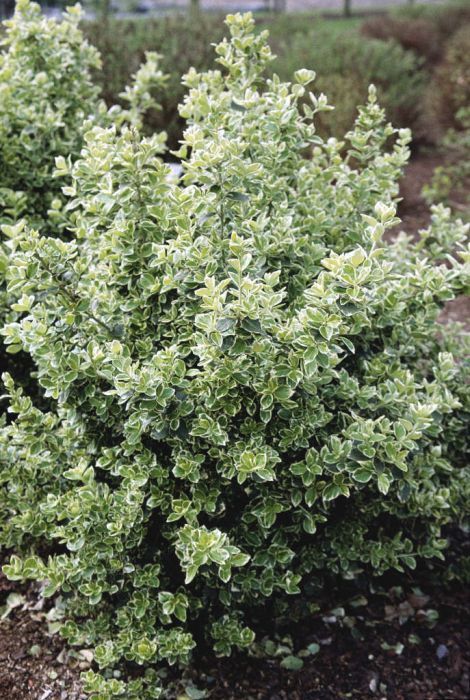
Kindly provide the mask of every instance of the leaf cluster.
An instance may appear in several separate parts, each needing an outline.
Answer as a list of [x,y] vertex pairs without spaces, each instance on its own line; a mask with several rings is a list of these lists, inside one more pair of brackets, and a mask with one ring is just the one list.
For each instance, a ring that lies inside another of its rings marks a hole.
[[[437,320],[443,305],[468,287],[467,226],[458,221],[447,225],[448,210],[437,208],[431,233],[417,246],[403,234],[392,244],[383,243],[384,233],[397,224],[398,180],[408,157],[409,132],[387,125],[373,88],[344,141],[320,138],[314,124],[329,107],[326,96],[309,90],[314,72],[300,69],[290,83],[263,76],[273,58],[264,32],[256,34],[251,14],[228,16],[229,37],[216,47],[220,69],[185,75],[187,94],[180,110],[188,125],[179,152],[184,172],[177,182],[162,159],[164,139],[124,125],[89,124],[79,159],[57,158],[57,175],[65,175],[69,241],[40,234],[28,220],[3,227],[12,244],[7,279],[16,317],[1,331],[11,352],[25,351],[35,363],[37,381],[52,407],[43,411],[4,374],[11,421],[0,429],[0,542],[17,552],[3,569],[11,579],[44,581],[44,595],[63,594],[67,617],[61,631],[70,643],[93,649],[101,673],[88,672],[86,686],[96,700],[162,698],[161,670],[167,665],[187,664],[195,647],[206,641],[218,655],[252,645],[255,633],[251,612],[269,607],[275,616],[288,613],[292,595],[307,594],[324,575],[356,576],[361,572],[413,569],[418,559],[444,557],[443,525],[460,521],[469,492],[465,461],[468,390],[460,340],[441,332]],[[132,667],[128,677],[112,670]]]

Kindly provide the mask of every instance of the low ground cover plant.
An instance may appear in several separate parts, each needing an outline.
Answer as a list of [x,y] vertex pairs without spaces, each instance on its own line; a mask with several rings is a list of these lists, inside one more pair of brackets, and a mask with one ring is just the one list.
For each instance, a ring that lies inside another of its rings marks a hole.
[[61,592],[64,616],[62,633],[70,644],[93,650],[97,670],[86,673],[86,688],[96,700],[164,698],[166,665],[186,665],[199,648],[227,656],[233,648],[249,649],[255,639],[257,615],[295,614],[293,599],[311,599],[326,573],[347,577],[416,567],[416,561],[445,556],[444,525],[459,522],[468,502],[468,472],[465,464],[468,394],[459,336],[441,333],[437,318],[445,302],[462,293],[468,286],[467,227],[437,206],[432,225],[416,246],[403,234],[391,246],[383,243],[384,232],[397,224],[398,179],[409,155],[410,132],[389,126],[373,89],[343,142],[318,136],[314,122],[330,108],[324,94],[310,91],[313,71],[298,69],[290,83],[264,76],[273,58],[264,33],[257,34],[250,14],[227,18],[231,38],[215,47],[220,69],[185,75],[186,96],[179,111],[188,124],[178,154],[185,172],[177,183],[162,160],[163,139],[125,126],[90,124],[79,160],[56,159],[56,177],[65,177],[70,240],[41,235],[26,218],[2,227],[13,243],[7,278],[17,318],[1,331],[10,350],[29,353],[50,410],[42,410],[4,374],[10,419],[0,430],[0,542],[14,552],[4,570],[10,579],[43,581],[45,597]]

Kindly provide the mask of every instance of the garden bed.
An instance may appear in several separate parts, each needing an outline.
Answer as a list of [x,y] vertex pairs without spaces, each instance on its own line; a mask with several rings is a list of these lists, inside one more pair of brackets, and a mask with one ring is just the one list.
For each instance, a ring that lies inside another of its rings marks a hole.
[[[466,12],[439,17],[414,46],[402,22],[390,21],[390,44],[369,25],[370,37],[319,32],[298,14],[256,25],[251,14],[210,17],[86,23],[87,36],[99,43],[105,66],[80,29],[80,9],[71,9],[60,22],[44,19],[37,3],[19,0],[13,21],[7,23],[0,69],[2,80],[0,158],[5,165],[1,181],[0,312],[6,368],[0,436],[0,562],[8,579],[0,577],[0,700],[82,700],[87,692],[94,700],[301,700],[345,698],[440,700],[468,697],[470,657],[465,584],[470,579],[463,514],[467,513],[469,378],[464,344],[448,321],[468,320],[467,227],[450,209],[467,218],[469,172],[460,158],[468,146]],[[175,183],[158,157],[164,150],[162,128],[169,130],[167,156],[180,159],[186,175]],[[444,38],[439,56],[427,46],[437,33]],[[154,99],[162,88],[171,97],[160,112]],[[223,71],[214,71],[213,38]],[[449,203],[429,210],[426,201]]]

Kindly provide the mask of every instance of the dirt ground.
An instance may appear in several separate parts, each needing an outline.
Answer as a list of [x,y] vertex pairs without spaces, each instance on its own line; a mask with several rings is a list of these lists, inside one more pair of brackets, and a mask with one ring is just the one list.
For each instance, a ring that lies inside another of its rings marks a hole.
[[[440,622],[431,630],[422,622],[425,618],[418,609],[407,622],[400,624],[397,618],[387,619],[388,610],[393,604],[374,601],[360,613],[361,620],[356,620],[355,631],[363,637],[356,640],[343,621],[328,625],[319,618],[311,623],[316,633],[310,638],[320,644],[320,652],[307,660],[302,670],[293,672],[281,669],[277,661],[225,663],[212,671],[216,687],[210,695],[210,700],[342,700],[347,698],[364,700],[376,698],[382,700],[465,700],[469,697],[470,639],[465,594],[453,592],[435,598],[427,604],[436,606]],[[412,594],[396,604],[405,609]]]
[[[49,635],[48,610],[44,600],[40,598],[37,587],[31,586],[19,586],[15,583],[8,581],[0,570],[0,614],[3,607],[7,606],[0,621],[0,700],[81,700],[87,697],[83,692],[79,676],[84,667],[90,667],[85,658],[70,656],[59,635]],[[8,606],[17,603],[16,607],[8,612]]]
[[[348,698],[366,700],[466,700],[470,695],[470,635],[468,596],[462,588],[446,589],[424,587],[424,594],[413,591],[411,581],[400,591],[393,589],[365,596],[360,607],[346,604],[343,615],[332,614],[325,609],[313,616],[307,630],[301,631],[306,644],[318,644],[319,653],[306,658],[300,671],[289,671],[280,667],[279,660],[258,660],[235,656],[214,666],[202,662],[197,666],[201,675],[193,681],[210,688],[209,700],[340,700]],[[81,672],[89,667],[92,659],[87,651],[68,651],[57,634],[52,634],[54,623],[51,613],[34,586],[22,587],[8,581],[0,573],[0,700],[81,700],[85,697],[79,679]],[[407,169],[401,190],[403,201],[400,206],[401,228],[412,234],[429,223],[429,211],[420,193],[441,158],[433,154],[425,154],[414,158]],[[443,321],[462,320],[470,327],[470,298],[461,298],[450,304],[443,315]]]

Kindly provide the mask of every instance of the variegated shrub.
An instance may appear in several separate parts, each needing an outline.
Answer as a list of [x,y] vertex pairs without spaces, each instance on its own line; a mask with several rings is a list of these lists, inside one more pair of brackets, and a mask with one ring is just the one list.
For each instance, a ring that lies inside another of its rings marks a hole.
[[[48,235],[71,237],[64,209],[63,179],[54,177],[55,159],[60,156],[70,162],[79,156],[85,132],[89,130],[91,123],[114,124],[119,128],[126,122],[140,129],[142,113],[153,104],[151,88],[162,83],[164,77],[158,69],[156,54],[150,54],[147,61],[134,77],[134,82],[121,96],[127,104],[126,108],[112,107],[109,111],[99,97],[99,89],[92,83],[92,72],[100,67],[100,55],[84,38],[78,26],[82,15],[79,5],[68,8],[60,21],[44,17],[38,4],[25,0],[17,0],[14,18],[4,23],[3,51],[0,55],[0,224],[12,224],[22,217],[26,217],[30,225]],[[0,243],[0,325],[4,322],[11,300],[6,298],[4,280],[13,243],[3,234]],[[0,364],[4,365],[6,361],[3,346],[0,350]],[[26,373],[17,365],[14,372],[21,376]]]
[[[441,331],[436,319],[445,303],[463,292],[468,276],[467,228],[437,208],[432,226],[417,246],[402,235],[391,246],[382,241],[385,231],[396,224],[397,181],[408,156],[409,133],[387,126],[373,90],[344,143],[318,138],[314,126],[316,113],[329,108],[325,95],[310,95],[308,106],[299,110],[314,74],[300,69],[290,85],[274,77],[259,89],[271,57],[265,34],[254,35],[251,15],[228,17],[231,39],[216,46],[222,70],[185,76],[188,93],[180,112],[188,123],[180,153],[185,173],[177,183],[161,158],[162,138],[143,138],[133,129],[95,126],[87,132],[81,158],[72,166],[59,157],[56,172],[68,177],[69,214],[74,236],[70,242],[40,235],[24,222],[6,228],[14,249],[7,284],[20,318],[2,331],[11,349],[29,352],[51,410],[41,411],[4,376],[13,421],[0,431],[1,541],[16,552],[4,569],[10,578],[43,580],[45,596],[61,591],[67,615],[62,631],[71,644],[92,648],[99,671],[87,673],[87,687],[95,699],[163,697],[165,693],[157,673],[167,664],[187,664],[196,645],[209,641],[218,655],[250,646],[254,640],[253,611],[268,608],[275,615],[288,611],[296,596],[309,596],[326,571],[343,577],[415,566],[417,559],[444,556],[443,525],[460,520],[465,507],[465,423],[469,400],[459,340]],[[112,670],[130,663],[133,673],[116,676]]]
[[99,56],[97,51],[85,41],[78,25],[81,14],[78,6],[71,7],[65,12],[61,23],[43,17],[39,5],[28,0],[17,0],[15,16],[5,22],[5,37],[2,43],[4,50],[0,57],[0,218],[4,223],[5,219],[26,215],[37,225],[43,225],[48,216],[53,221],[58,218],[61,205],[61,184],[52,178],[55,156],[78,156],[81,147],[84,120],[98,110],[98,89],[91,81],[91,70],[99,67]]

